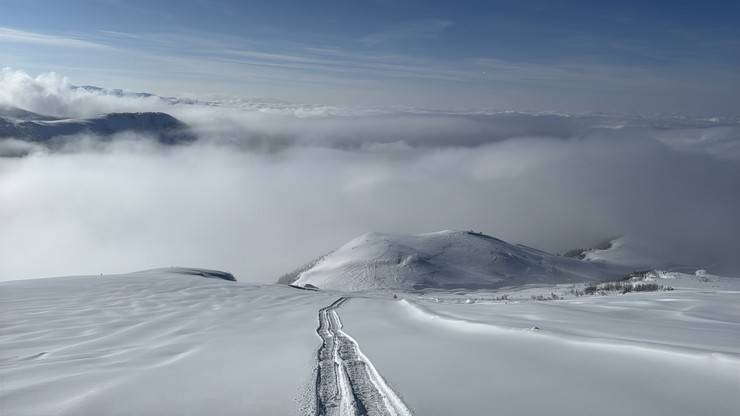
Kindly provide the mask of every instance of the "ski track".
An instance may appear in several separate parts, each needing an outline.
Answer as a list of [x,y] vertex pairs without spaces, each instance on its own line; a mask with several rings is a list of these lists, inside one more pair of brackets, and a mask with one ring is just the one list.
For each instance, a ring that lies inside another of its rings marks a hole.
[[317,367],[315,387],[316,397],[316,416],[373,416],[377,415],[410,416],[411,411],[388,385],[369,360],[360,350],[358,343],[342,329],[342,323],[336,310],[350,298],[342,297],[330,305],[319,310],[319,326],[316,332],[322,340],[322,344],[317,353]]

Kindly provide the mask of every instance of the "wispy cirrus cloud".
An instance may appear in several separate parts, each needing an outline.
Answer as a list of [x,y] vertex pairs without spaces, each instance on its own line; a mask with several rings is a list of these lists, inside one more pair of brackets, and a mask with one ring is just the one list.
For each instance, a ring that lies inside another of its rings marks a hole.
[[15,29],[6,27],[0,27],[0,43],[20,43],[61,47],[74,48],[101,49],[111,49],[106,45],[74,37],[63,35],[52,35]]
[[[267,78],[313,79],[312,74],[349,74],[366,79],[380,77],[441,80],[461,82],[479,78],[478,69],[463,69],[437,61],[407,54],[384,52],[380,50],[358,51],[336,46],[319,46],[294,42],[265,44],[247,39],[220,36],[216,39],[207,34],[157,33],[131,33],[101,30],[102,38],[110,41],[125,40],[127,50],[155,59],[176,62],[180,67],[199,66],[204,62],[214,64],[248,66],[255,68],[269,68],[270,72],[261,74]],[[432,36],[431,26],[446,27],[450,22],[435,21],[435,23],[425,22],[425,30],[420,26],[402,36]],[[293,72],[283,77],[274,70]]]
[[[440,108],[467,108],[478,107],[525,110],[686,112],[709,115],[730,115],[737,99],[732,87],[738,83],[736,72],[711,62],[699,61],[669,67],[656,64],[656,59],[645,65],[647,50],[639,61],[606,60],[602,55],[585,52],[604,49],[613,53],[616,49],[595,43],[589,38],[567,40],[568,49],[581,51],[576,57],[545,56],[535,59],[508,55],[503,51],[480,51],[449,59],[406,46],[417,44],[432,45],[435,38],[440,41],[453,24],[452,20],[426,19],[386,25],[384,30],[358,38],[331,40],[272,38],[268,40],[250,35],[225,35],[193,29],[162,30],[153,32],[106,30],[55,35],[0,26],[0,44],[8,44],[0,53],[0,58],[7,66],[46,70],[65,70],[74,77],[82,75],[100,85],[117,85],[135,89],[146,89],[169,95],[230,94],[273,97],[291,101],[348,105],[407,105]],[[695,76],[698,64],[706,75],[698,84]],[[92,47],[106,53],[87,53]],[[635,104],[635,95],[646,97]]]
[[436,37],[441,33],[452,25],[452,21],[444,19],[421,19],[406,22],[392,27],[388,29],[363,36],[360,41],[368,46],[372,46],[401,40],[416,39],[431,39]]

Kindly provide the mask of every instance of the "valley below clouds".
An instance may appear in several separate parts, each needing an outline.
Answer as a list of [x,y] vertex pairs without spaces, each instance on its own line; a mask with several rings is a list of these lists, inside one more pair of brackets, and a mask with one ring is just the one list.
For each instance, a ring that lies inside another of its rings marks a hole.
[[[531,113],[489,110],[447,112],[417,108],[349,108],[264,100],[225,99],[195,100],[77,86],[56,73],[32,77],[20,71],[4,69],[0,76],[0,104],[5,109],[20,109],[58,120],[88,120],[110,113],[163,112],[186,124],[196,140],[173,145],[160,143],[148,132],[120,130],[105,136],[89,131],[57,138],[54,145],[20,136],[0,138],[0,253],[0,280],[62,275],[110,273],[176,265],[207,267],[233,272],[242,281],[267,282],[367,231],[417,233],[448,229],[472,229],[555,253],[593,245],[616,236],[625,236],[657,265],[702,267],[717,273],[738,273],[740,266],[736,253],[740,251],[740,120],[706,116]],[[5,113],[10,124],[21,122]]]

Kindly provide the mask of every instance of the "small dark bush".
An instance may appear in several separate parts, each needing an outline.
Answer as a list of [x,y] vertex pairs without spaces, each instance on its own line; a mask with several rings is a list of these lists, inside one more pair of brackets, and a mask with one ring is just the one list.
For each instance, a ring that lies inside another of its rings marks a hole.
[[634,285],[632,289],[636,292],[656,291],[660,289],[662,287],[657,284],[653,283],[648,283],[650,284],[646,284]]

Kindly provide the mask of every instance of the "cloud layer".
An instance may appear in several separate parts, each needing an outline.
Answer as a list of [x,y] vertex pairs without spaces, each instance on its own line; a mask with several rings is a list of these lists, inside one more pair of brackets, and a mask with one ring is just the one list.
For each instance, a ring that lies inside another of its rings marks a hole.
[[208,267],[233,271],[241,280],[268,281],[368,230],[411,234],[451,228],[480,230],[510,240],[557,252],[594,243],[606,237],[624,234],[641,243],[652,258],[671,264],[694,264],[737,272],[740,247],[740,165],[737,122],[722,120],[504,113],[434,113],[417,110],[352,109],[259,102],[172,104],[157,98],[75,90],[64,78],[52,74],[35,78],[7,69],[0,79],[0,103],[60,117],[77,117],[112,111],[166,111],[191,124],[201,137],[194,145],[169,148],[128,136],[104,146],[79,145],[54,154],[39,150],[24,158],[0,158],[0,254],[0,279],[86,273],[108,273],[171,265]]

